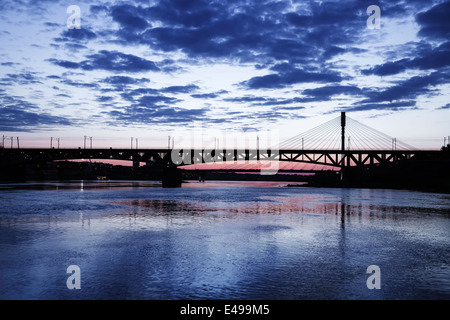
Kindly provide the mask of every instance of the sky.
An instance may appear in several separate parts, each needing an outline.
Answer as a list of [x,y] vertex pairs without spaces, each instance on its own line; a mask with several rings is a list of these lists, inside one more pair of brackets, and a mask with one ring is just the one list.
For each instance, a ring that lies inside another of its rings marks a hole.
[[[241,137],[254,141],[256,135],[282,141],[339,116],[343,110],[352,118],[418,148],[440,148],[450,132],[450,1],[399,0],[379,1],[349,0],[331,1],[157,0],[112,1],[0,0],[0,135],[8,148],[12,136],[14,148],[18,137],[21,147],[48,147],[58,139],[62,148],[83,147],[85,136],[96,147],[167,147],[169,135],[178,143],[199,142],[202,147],[240,142]],[[379,7],[379,18],[366,9],[372,5]],[[76,14],[71,6],[79,7],[79,21]]]

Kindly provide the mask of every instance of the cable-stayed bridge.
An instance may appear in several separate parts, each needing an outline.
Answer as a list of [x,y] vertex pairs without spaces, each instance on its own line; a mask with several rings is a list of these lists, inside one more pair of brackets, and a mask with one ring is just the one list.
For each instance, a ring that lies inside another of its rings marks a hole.
[[[236,170],[240,171],[255,170],[255,161],[279,161],[279,171],[301,171],[308,172],[320,170],[338,170],[348,166],[394,165],[400,161],[410,159],[419,154],[431,154],[439,151],[420,150],[361,123],[341,113],[340,116],[302,133],[266,150],[247,150],[243,151],[234,150],[234,155],[221,150],[220,156],[224,159],[229,159],[229,162],[238,162],[242,158],[252,163],[243,162],[234,164],[227,163],[226,170]],[[193,155],[189,163],[201,163],[200,150],[190,150]],[[301,169],[291,164],[300,163],[309,164]],[[189,168],[200,168],[204,170],[209,168],[198,166]]]
[[[432,156],[441,151],[420,150],[361,123],[347,116],[343,111],[340,116],[333,119],[303,133],[297,135],[277,145],[264,148],[220,149],[171,148],[123,149],[90,149],[85,148],[67,149],[52,148],[46,149],[22,148],[0,148],[1,162],[1,167],[5,168],[8,164],[35,163],[63,160],[86,159],[121,160],[133,161],[135,167],[142,163],[160,166],[164,168],[183,168],[192,170],[235,171],[251,171],[260,170],[262,174],[274,174],[280,171],[299,171],[310,172],[324,170],[338,170],[342,172],[348,167],[394,166],[402,161],[406,161],[420,155]],[[302,163],[308,166],[303,169],[294,169],[293,164]]]

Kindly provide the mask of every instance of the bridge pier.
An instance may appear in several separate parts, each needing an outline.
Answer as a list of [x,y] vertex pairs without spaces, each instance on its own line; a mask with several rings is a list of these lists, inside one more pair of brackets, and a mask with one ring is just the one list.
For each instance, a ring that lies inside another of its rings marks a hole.
[[182,179],[181,170],[177,168],[177,166],[172,163],[168,163],[163,169],[162,176],[162,184],[163,188],[178,188],[182,186]]

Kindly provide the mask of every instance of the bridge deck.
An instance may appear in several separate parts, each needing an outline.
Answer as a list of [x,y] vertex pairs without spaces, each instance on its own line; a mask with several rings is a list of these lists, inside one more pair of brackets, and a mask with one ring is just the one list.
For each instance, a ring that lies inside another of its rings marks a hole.
[[14,149],[2,148],[0,152],[1,162],[38,162],[60,160],[87,159],[120,160],[162,164],[173,163],[177,166],[204,163],[216,163],[244,161],[278,161],[297,162],[328,165],[333,167],[374,165],[382,163],[395,163],[403,160],[407,160],[419,155],[435,156],[442,151],[436,150],[344,150],[304,150],[294,149],[268,150],[246,149],[234,149],[230,150],[224,149],[217,150],[205,149],[178,149],[158,148],[136,149],[121,149],[107,148],[91,149],[71,148],[67,149],[45,148],[26,148]]

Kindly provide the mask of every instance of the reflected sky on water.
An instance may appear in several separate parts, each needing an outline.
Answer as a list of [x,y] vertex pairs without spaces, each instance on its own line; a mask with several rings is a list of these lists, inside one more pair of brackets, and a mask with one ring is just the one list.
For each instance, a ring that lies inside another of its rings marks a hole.
[[[450,299],[450,260],[448,249],[450,230],[450,195],[395,190],[339,189],[288,187],[283,182],[222,182],[188,183],[177,189],[164,189],[154,182],[101,181],[97,182],[71,181],[4,185],[0,192],[0,267],[0,299],[290,299]],[[66,268],[73,264],[81,266],[81,290],[68,290],[66,286]],[[382,285],[381,290],[369,290],[366,285],[368,265],[379,265]]]

